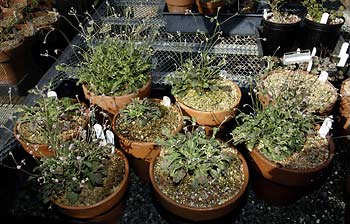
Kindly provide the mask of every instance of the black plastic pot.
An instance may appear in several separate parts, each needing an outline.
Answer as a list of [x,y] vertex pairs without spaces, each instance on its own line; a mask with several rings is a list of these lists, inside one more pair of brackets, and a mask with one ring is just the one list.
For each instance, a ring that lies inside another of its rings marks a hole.
[[262,20],[262,35],[265,41],[263,41],[263,49],[264,55],[269,55],[282,56],[284,53],[296,50],[298,48],[295,46],[297,33],[298,33],[301,21],[294,23],[290,24],[286,24],[276,23],[263,19]]
[[302,21],[303,31],[300,36],[299,41],[303,49],[308,49],[312,50],[312,48],[316,46],[318,54],[321,52],[328,54],[332,53],[338,41],[340,34],[340,30],[345,21],[345,18],[343,18],[343,22],[339,24],[323,24],[316,22],[310,20],[306,18]]

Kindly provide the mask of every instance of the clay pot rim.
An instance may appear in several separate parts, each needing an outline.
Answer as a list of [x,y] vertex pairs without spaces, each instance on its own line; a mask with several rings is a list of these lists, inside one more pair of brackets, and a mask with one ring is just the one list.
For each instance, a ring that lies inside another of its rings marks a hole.
[[328,166],[333,159],[333,158],[335,154],[335,144],[333,139],[331,136],[327,136],[328,146],[329,155],[326,161],[315,167],[307,169],[298,169],[288,168],[278,165],[279,164],[268,159],[261,153],[256,148],[256,147],[251,151],[248,152],[254,154],[266,163],[275,168],[278,169],[288,172],[298,174],[307,173],[311,173],[319,171],[323,169]]
[[243,170],[244,178],[242,187],[240,189],[235,196],[231,198],[223,204],[210,207],[206,208],[201,208],[189,206],[181,204],[178,203],[171,199],[160,190],[154,178],[154,167],[156,159],[159,157],[160,151],[158,153],[152,160],[150,164],[149,174],[152,186],[166,201],[174,206],[180,207],[180,208],[198,212],[199,211],[212,211],[219,210],[228,206],[241,198],[245,192],[247,188],[249,181],[249,170],[248,165],[244,157],[235,147],[231,146],[228,146],[231,148],[235,150],[236,150],[237,154],[241,161],[243,166]]
[[[116,128],[116,121],[117,119],[120,115],[120,113],[116,113],[113,117],[112,122],[112,129],[116,136],[121,139],[127,141],[133,142],[134,144],[149,145],[156,145],[155,142],[139,141],[130,140],[119,132]],[[177,133],[181,131],[183,127],[183,116],[181,108],[179,108],[179,106],[175,104],[171,104],[176,108],[176,110],[181,117],[181,122],[179,122],[179,126],[177,128],[174,132]],[[155,98],[147,98],[150,100],[156,102],[161,102],[161,99]]]
[[147,82],[139,89],[135,92],[123,95],[97,95],[87,87],[90,86],[86,83],[82,83],[82,87],[86,89],[92,97],[101,97],[108,98],[125,97],[136,97],[138,93],[144,91],[146,88],[147,90],[148,85],[151,85],[152,83],[152,77],[153,76],[149,75],[149,78]]
[[188,106],[180,101],[178,97],[174,96],[176,101],[176,103],[180,104],[180,106],[191,110],[198,111],[201,113],[205,114],[210,115],[214,113],[220,113],[229,111],[233,109],[238,108],[239,105],[241,101],[242,97],[242,93],[240,88],[238,85],[238,84],[231,80],[227,79],[224,79],[228,81],[232,84],[232,86],[236,91],[238,96],[237,97],[234,103],[230,108],[222,110],[212,111],[204,111],[196,109],[192,107]]
[[115,149],[115,153],[117,154],[123,159],[124,163],[124,173],[123,178],[122,180],[111,194],[102,200],[96,203],[91,205],[81,206],[71,206],[63,204],[52,198],[51,199],[52,202],[62,208],[72,210],[78,211],[81,210],[94,208],[99,206],[105,203],[110,200],[114,197],[119,193],[123,186],[127,185],[129,180],[129,175],[130,171],[129,164],[127,157],[125,155],[120,149],[116,148]]

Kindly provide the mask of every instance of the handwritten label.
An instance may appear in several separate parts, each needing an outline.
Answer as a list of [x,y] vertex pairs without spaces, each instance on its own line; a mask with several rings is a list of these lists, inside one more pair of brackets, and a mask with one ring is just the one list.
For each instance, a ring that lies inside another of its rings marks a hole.
[[329,14],[327,13],[323,13],[320,21],[321,24],[327,24],[328,18],[329,18]]
[[327,117],[322,124],[319,130],[319,134],[322,138],[326,138],[327,135],[332,127],[333,118],[332,114],[331,116]]

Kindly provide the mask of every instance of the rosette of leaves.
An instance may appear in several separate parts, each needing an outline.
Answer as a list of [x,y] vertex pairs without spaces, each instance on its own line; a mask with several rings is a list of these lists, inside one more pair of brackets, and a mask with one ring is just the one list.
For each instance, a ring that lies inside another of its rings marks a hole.
[[135,98],[121,110],[116,120],[115,128],[117,129],[120,134],[128,138],[129,140],[147,142],[154,142],[157,138],[161,138],[166,137],[163,130],[170,130],[170,132],[175,132],[179,126],[179,122],[182,122],[182,118],[181,116],[180,109],[174,105],[166,106],[162,105],[160,100],[154,99],[145,98],[141,99]]
[[141,99],[137,98],[133,98],[131,103],[121,110],[120,115],[120,119],[124,122],[135,123],[140,126],[145,126],[148,122],[153,121],[160,119],[163,115],[163,111],[160,104],[156,104],[156,103],[151,101],[146,98]]
[[184,133],[179,133],[173,136],[169,135],[167,140],[160,140],[156,143],[161,146],[160,171],[170,177],[174,184],[178,184],[188,178],[190,179],[192,188],[196,189],[200,186],[205,186],[210,180],[219,178],[226,175],[229,167],[233,161],[237,159],[233,151],[227,150],[228,147],[217,139],[215,139],[215,130],[212,137],[208,138],[205,134],[204,130],[198,128],[191,131],[187,131]]
[[92,138],[89,134],[94,135],[93,132],[88,133],[84,130],[79,137],[54,146],[55,156],[48,158],[42,158],[37,166],[33,170],[35,175],[30,178],[36,180],[40,185],[40,191],[43,201],[47,202],[53,199],[65,205],[79,206],[95,204],[110,195],[121,180],[124,172],[124,164],[123,160],[119,158],[118,154],[112,152],[113,145],[107,144],[101,144],[100,140]]
[[78,78],[80,83],[88,84],[88,88],[96,94],[103,95],[125,95],[135,92],[146,84],[149,79],[150,74],[152,49],[148,45],[144,45],[133,41],[128,41],[122,40],[117,37],[107,37],[88,51],[83,54],[83,60],[79,65],[75,73]]
[[236,117],[237,125],[231,132],[232,142],[234,145],[245,144],[246,148],[251,151],[256,147],[264,156],[273,161],[281,161],[289,157],[296,152],[300,152],[302,150],[308,135],[315,133],[314,127],[319,117],[311,113],[306,113],[301,111],[292,105],[288,105],[277,101],[273,104],[270,104],[262,109],[257,107],[253,113],[241,113]]

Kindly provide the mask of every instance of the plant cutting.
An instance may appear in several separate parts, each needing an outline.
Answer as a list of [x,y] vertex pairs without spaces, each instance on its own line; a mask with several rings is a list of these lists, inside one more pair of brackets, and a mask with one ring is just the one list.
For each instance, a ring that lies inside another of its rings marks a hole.
[[87,45],[87,50],[81,53],[82,58],[81,62],[76,65],[67,66],[65,65],[59,65],[57,69],[72,73],[80,80],[77,82],[82,84],[85,96],[91,103],[97,105],[106,111],[112,114],[116,113],[134,98],[138,97],[142,98],[146,97],[150,94],[151,86],[151,57],[153,53],[152,44],[157,33],[157,28],[144,25],[127,25],[120,28],[121,30],[113,37],[105,33],[103,38],[98,38],[99,32],[103,30],[103,26],[97,28],[100,30],[96,32],[96,23],[92,20],[86,30],[82,34]]
[[160,153],[151,163],[149,171],[152,185],[156,198],[166,210],[174,214],[185,219],[193,222],[200,221],[213,221],[231,213],[240,203],[248,183],[249,174],[247,165],[244,158],[237,149],[215,138],[215,130],[212,137],[207,136],[202,127],[194,128],[190,130],[184,129],[185,132],[170,136],[165,140],[157,141],[161,148]]
[[181,109],[177,105],[171,104],[167,104],[165,100],[146,98],[141,99],[135,98],[115,115],[112,123],[112,127],[119,141],[119,143],[123,151],[127,154],[138,175],[146,182],[150,181],[148,172],[149,164],[154,157],[158,154],[159,150],[158,146],[156,144],[156,139],[165,139],[168,132],[174,135],[182,130],[183,122]]
[[305,111],[317,113],[326,116],[332,112],[338,97],[337,89],[327,80],[325,82],[320,80],[318,75],[312,74],[299,69],[295,70],[280,68],[276,68],[271,70],[267,70],[267,73],[262,75],[257,84],[258,96],[261,103],[266,106],[277,99],[286,103],[293,102],[301,111]]
[[297,47],[295,46],[297,33],[299,32],[299,28],[302,18],[300,6],[298,10],[289,10],[289,3],[285,0],[268,0],[262,2],[268,5],[270,12],[263,15],[261,22],[262,28],[262,34],[266,39],[264,43],[266,51],[264,55],[273,55],[280,56],[287,52],[291,51],[296,50]]
[[36,104],[32,106],[24,105],[17,110],[20,114],[14,127],[14,134],[16,138],[21,144],[25,151],[37,158],[54,156],[55,152],[51,145],[60,143],[70,139],[76,135],[80,129],[85,127],[88,123],[89,111],[85,104],[74,98],[64,97],[58,99],[54,97],[48,97],[46,90],[33,89],[28,92],[36,95],[37,99]]
[[203,32],[197,35],[203,35],[204,42],[199,54],[197,55],[192,54],[190,57],[180,63],[175,72],[169,74],[166,78],[166,83],[171,86],[171,92],[185,114],[196,119],[196,122],[200,125],[206,126],[210,128],[222,125],[234,117],[236,113],[236,108],[239,106],[242,94],[239,86],[228,78],[223,71],[223,67],[226,63],[225,57],[219,58],[211,52],[216,44],[220,41],[221,34],[218,30],[218,22],[214,32],[209,38]]
[[[346,19],[343,16],[344,6],[338,4],[334,4],[326,6],[327,1],[323,0],[322,1],[314,0],[305,0],[301,3],[307,8],[307,13],[303,20],[304,25],[304,29],[301,43],[303,49],[308,49],[312,50],[314,46],[319,50],[323,50],[328,52],[328,54],[331,54],[338,40],[340,34],[340,30]],[[328,15],[323,15],[326,13]]]
[[[251,158],[252,164],[256,171],[269,180],[282,185],[291,186],[303,186],[312,184],[318,178],[320,174],[330,163],[334,155],[334,144],[331,138],[318,135],[320,116],[303,109],[298,100],[286,100],[281,93],[273,102],[263,107],[253,99],[254,104],[252,113],[241,113],[236,116],[237,126],[231,131],[232,141],[233,145],[238,145],[243,144],[248,151]],[[289,89],[285,89],[283,94],[288,94]]]

